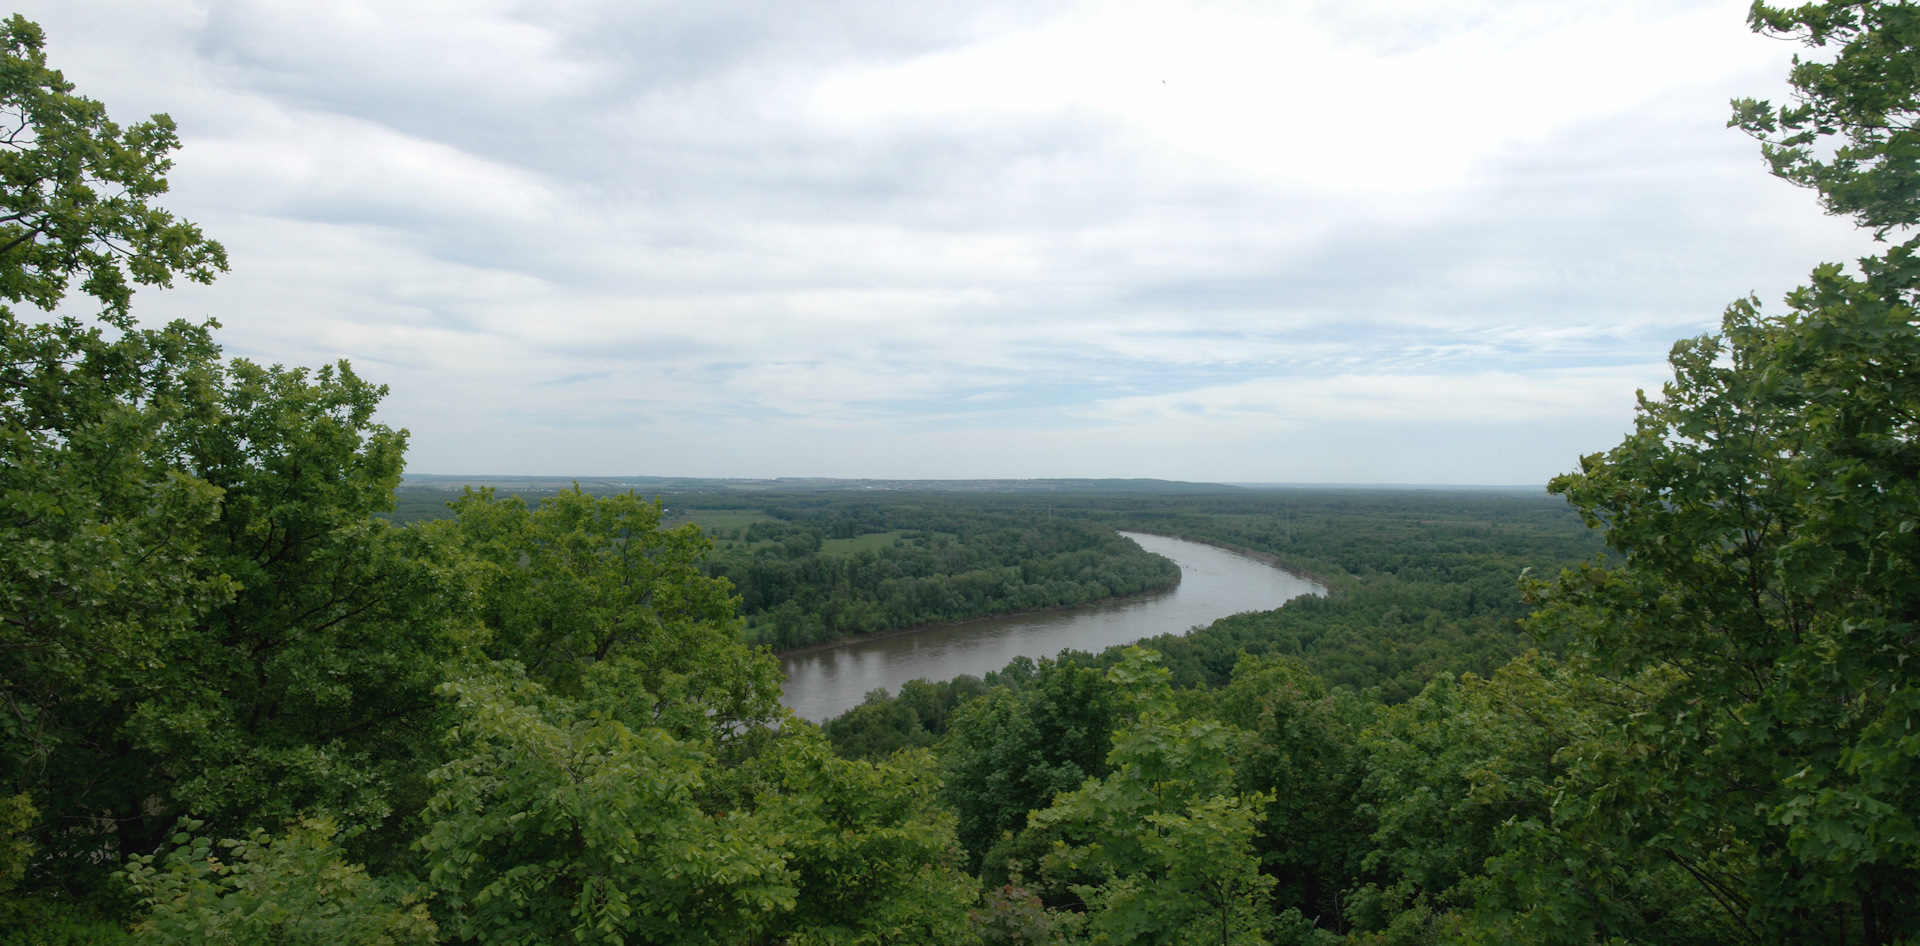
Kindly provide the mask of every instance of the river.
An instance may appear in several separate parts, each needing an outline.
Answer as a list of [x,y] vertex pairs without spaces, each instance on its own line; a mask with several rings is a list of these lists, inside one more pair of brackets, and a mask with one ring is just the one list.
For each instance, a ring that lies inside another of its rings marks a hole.
[[822,722],[860,703],[867,692],[882,686],[895,693],[901,684],[916,677],[942,681],[964,674],[979,675],[1001,669],[1016,656],[1054,656],[1064,648],[1092,652],[1169,632],[1183,632],[1235,613],[1272,609],[1298,595],[1325,593],[1323,586],[1257,560],[1211,546],[1158,535],[1121,532],[1148,551],[1167,557],[1182,568],[1182,581],[1175,589],[1125,598],[1066,611],[989,618],[890,637],[857,641],[783,658],[783,702],[802,718]]

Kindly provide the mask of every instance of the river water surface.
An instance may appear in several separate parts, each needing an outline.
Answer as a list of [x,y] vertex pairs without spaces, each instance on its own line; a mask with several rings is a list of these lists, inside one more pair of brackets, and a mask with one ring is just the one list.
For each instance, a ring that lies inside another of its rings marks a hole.
[[1302,594],[1323,594],[1325,589],[1316,583],[1245,556],[1203,544],[1150,534],[1121,532],[1148,551],[1165,556],[1180,566],[1183,580],[1175,589],[1091,605],[1073,610],[984,619],[897,636],[854,642],[784,658],[783,702],[803,718],[822,722],[860,703],[868,691],[882,686],[895,693],[902,683],[917,678],[940,680],[1002,669],[1012,658],[1054,656],[1064,648],[1092,652],[1169,632],[1182,633],[1235,613],[1273,609]]

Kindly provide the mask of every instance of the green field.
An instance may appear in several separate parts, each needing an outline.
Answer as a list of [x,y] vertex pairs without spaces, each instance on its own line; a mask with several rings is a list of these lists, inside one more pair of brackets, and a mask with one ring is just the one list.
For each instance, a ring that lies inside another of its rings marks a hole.
[[865,534],[852,538],[824,540],[821,555],[848,555],[863,551],[878,551],[883,548],[892,548],[897,541],[902,541],[905,535],[901,530]]
[[743,530],[755,522],[769,521],[773,518],[758,510],[720,509],[707,509],[703,508],[685,509],[670,508],[662,526],[669,528],[692,522],[711,538],[720,539],[736,530]]

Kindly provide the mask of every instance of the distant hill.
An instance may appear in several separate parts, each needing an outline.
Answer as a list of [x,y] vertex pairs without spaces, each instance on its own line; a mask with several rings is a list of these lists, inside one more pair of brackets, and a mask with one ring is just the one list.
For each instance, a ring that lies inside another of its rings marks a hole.
[[1466,484],[1377,483],[1300,483],[1260,482],[1232,482],[1225,485],[1255,490],[1359,490],[1413,492],[1518,492],[1545,494],[1545,481],[1528,484]]
[[1099,493],[1208,493],[1244,491],[1244,486],[1141,478],[960,479],[942,480],[894,479],[849,479],[794,477],[754,479],[639,476],[593,477],[416,474],[406,474],[401,489],[458,491],[462,486],[490,486],[502,492],[541,492],[566,488],[576,481],[591,491],[636,489],[643,492],[812,491],[986,492],[991,493],[1050,492]]

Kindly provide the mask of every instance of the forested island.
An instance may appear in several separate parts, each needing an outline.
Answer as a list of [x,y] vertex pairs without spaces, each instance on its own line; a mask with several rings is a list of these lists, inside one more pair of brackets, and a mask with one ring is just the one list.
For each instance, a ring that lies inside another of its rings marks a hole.
[[[12,128],[0,154],[0,812],[0,943],[223,943],[1149,943],[1153,944],[1920,942],[1920,329],[1915,241],[1895,242],[1854,270],[1822,265],[1778,313],[1739,300],[1715,332],[1672,347],[1673,382],[1641,397],[1634,431],[1535,495],[1197,489],[922,491],[887,497],[726,495],[465,484],[425,505],[401,494],[407,435],[374,419],[384,390],[345,364],[295,369],[224,356],[210,323],[141,324],[134,289],[215,279],[229,264],[220,244],[158,206],[177,137],[164,115],[123,127],[46,65],[40,29],[16,15],[0,29],[0,99]],[[1158,567],[1111,543],[1115,527],[1191,536],[1256,551],[1326,581],[1330,594],[1122,649],[1020,660],[984,678],[914,683],[820,727],[782,711],[773,646],[1151,586]],[[1795,103],[1736,102],[1734,123],[1759,138],[1774,171],[1885,238],[1920,227],[1920,43],[1914,7],[1868,1],[1753,9],[1754,28],[1826,49],[1793,69]]]

